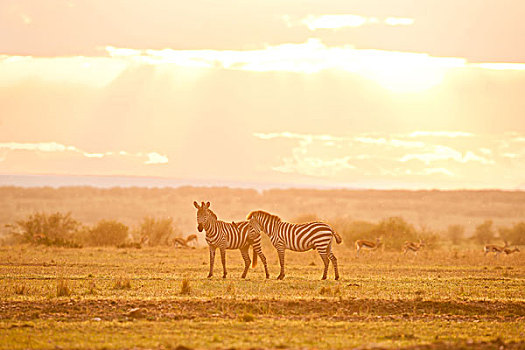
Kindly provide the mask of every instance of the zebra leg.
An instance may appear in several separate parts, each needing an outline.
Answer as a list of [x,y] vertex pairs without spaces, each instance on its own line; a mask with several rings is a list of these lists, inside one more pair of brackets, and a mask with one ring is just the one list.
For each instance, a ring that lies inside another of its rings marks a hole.
[[334,268],[335,280],[338,280],[339,278],[338,266],[337,259],[333,253],[332,252],[331,247],[329,251],[329,256],[328,256],[333,265]]
[[327,276],[327,273],[329,265],[329,261],[328,254],[325,252],[318,251],[321,257],[324,264],[324,271],[323,273],[322,280],[326,280]]
[[285,274],[284,272],[285,254],[285,247],[282,245],[281,245],[277,247],[280,265],[281,268],[279,276],[278,275],[277,280],[281,280],[284,279]]
[[225,248],[222,248],[221,246],[220,250],[222,266],[223,266],[223,278],[226,278],[227,274],[226,267],[226,253]]
[[213,270],[215,257],[215,253],[216,247],[210,246],[209,245],[210,259],[210,268],[209,273],[207,277],[210,278],[213,276]]
[[260,242],[253,244],[253,248],[254,252],[256,252],[262,262],[264,266],[266,276],[267,280],[270,276],[269,275],[267,263],[266,259],[262,251],[261,247]]
[[245,267],[243,272],[241,278],[245,278],[249,269],[249,268],[251,261],[249,255],[249,246],[240,249],[242,257],[243,258],[245,263]]

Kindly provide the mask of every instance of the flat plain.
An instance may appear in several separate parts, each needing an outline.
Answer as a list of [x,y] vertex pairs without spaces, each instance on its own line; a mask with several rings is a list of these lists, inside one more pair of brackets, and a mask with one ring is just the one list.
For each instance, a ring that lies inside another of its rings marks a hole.
[[261,263],[250,270],[245,280],[240,278],[243,265],[239,251],[227,251],[228,277],[222,280],[220,259],[216,259],[215,276],[208,280],[208,251],[206,247],[190,249],[159,247],[136,249],[98,248],[67,249],[20,245],[0,247],[0,349],[55,348],[94,349],[153,348],[313,348],[322,349],[365,348],[525,348],[525,260],[522,253],[498,257],[484,256],[480,249],[421,251],[417,256],[391,252],[365,252],[357,259],[353,251],[341,245],[335,248],[343,278],[334,282],[331,266],[328,280],[321,282],[322,263],[316,252],[287,253],[286,278],[282,281],[274,280],[279,270],[275,251],[265,249],[272,279],[265,280]]

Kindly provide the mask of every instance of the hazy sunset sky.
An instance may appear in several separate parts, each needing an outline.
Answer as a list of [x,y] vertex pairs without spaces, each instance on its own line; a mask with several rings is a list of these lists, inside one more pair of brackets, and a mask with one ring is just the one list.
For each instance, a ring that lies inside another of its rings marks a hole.
[[372,188],[444,189],[475,188],[525,189],[525,2],[520,0],[433,0],[250,1],[96,0],[4,0],[0,4],[0,174],[33,174],[151,176],[219,183],[255,183]]

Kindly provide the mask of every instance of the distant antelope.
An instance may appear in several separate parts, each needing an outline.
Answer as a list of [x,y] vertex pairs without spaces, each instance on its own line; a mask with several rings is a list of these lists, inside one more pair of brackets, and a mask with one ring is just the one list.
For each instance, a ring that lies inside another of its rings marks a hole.
[[403,252],[405,255],[409,252],[407,251],[411,251],[415,254],[413,255],[417,255],[417,253],[424,245],[425,247],[425,243],[424,241],[420,239],[419,242],[415,242],[405,241],[403,248]]
[[506,255],[509,255],[515,252],[520,252],[520,251],[516,246],[514,249],[506,248],[505,247],[504,251]]
[[375,242],[367,240],[359,240],[355,241],[356,253],[356,257],[358,257],[361,249],[376,250],[383,245],[380,238],[376,238]]
[[192,241],[198,242],[197,241],[197,236],[194,234],[190,235],[185,238],[181,238],[179,237],[174,238],[172,242],[173,245],[178,245],[184,247],[189,247],[189,243]]
[[149,244],[149,236],[145,235],[146,236],[142,236],[139,244],[141,245],[145,245]]
[[506,241],[504,246],[500,246],[492,244],[488,244],[484,246],[484,253],[485,257],[488,253],[494,253],[496,257],[497,256],[503,252],[506,250],[504,249],[510,249],[506,247],[508,247],[508,243]]

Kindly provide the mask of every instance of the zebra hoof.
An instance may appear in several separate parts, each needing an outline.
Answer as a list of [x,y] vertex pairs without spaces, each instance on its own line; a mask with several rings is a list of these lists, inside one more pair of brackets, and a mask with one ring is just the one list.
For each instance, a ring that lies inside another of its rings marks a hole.
[[226,275],[223,275],[222,278],[225,279],[226,279]]
[[284,279],[284,275],[279,275],[277,278],[277,280],[283,280]]
[[339,280],[339,276],[337,276],[336,275],[335,280]]
[[321,280],[326,280],[327,278],[327,276],[323,276]]
[[240,277],[243,279],[247,278],[246,277],[246,274],[244,274]]

